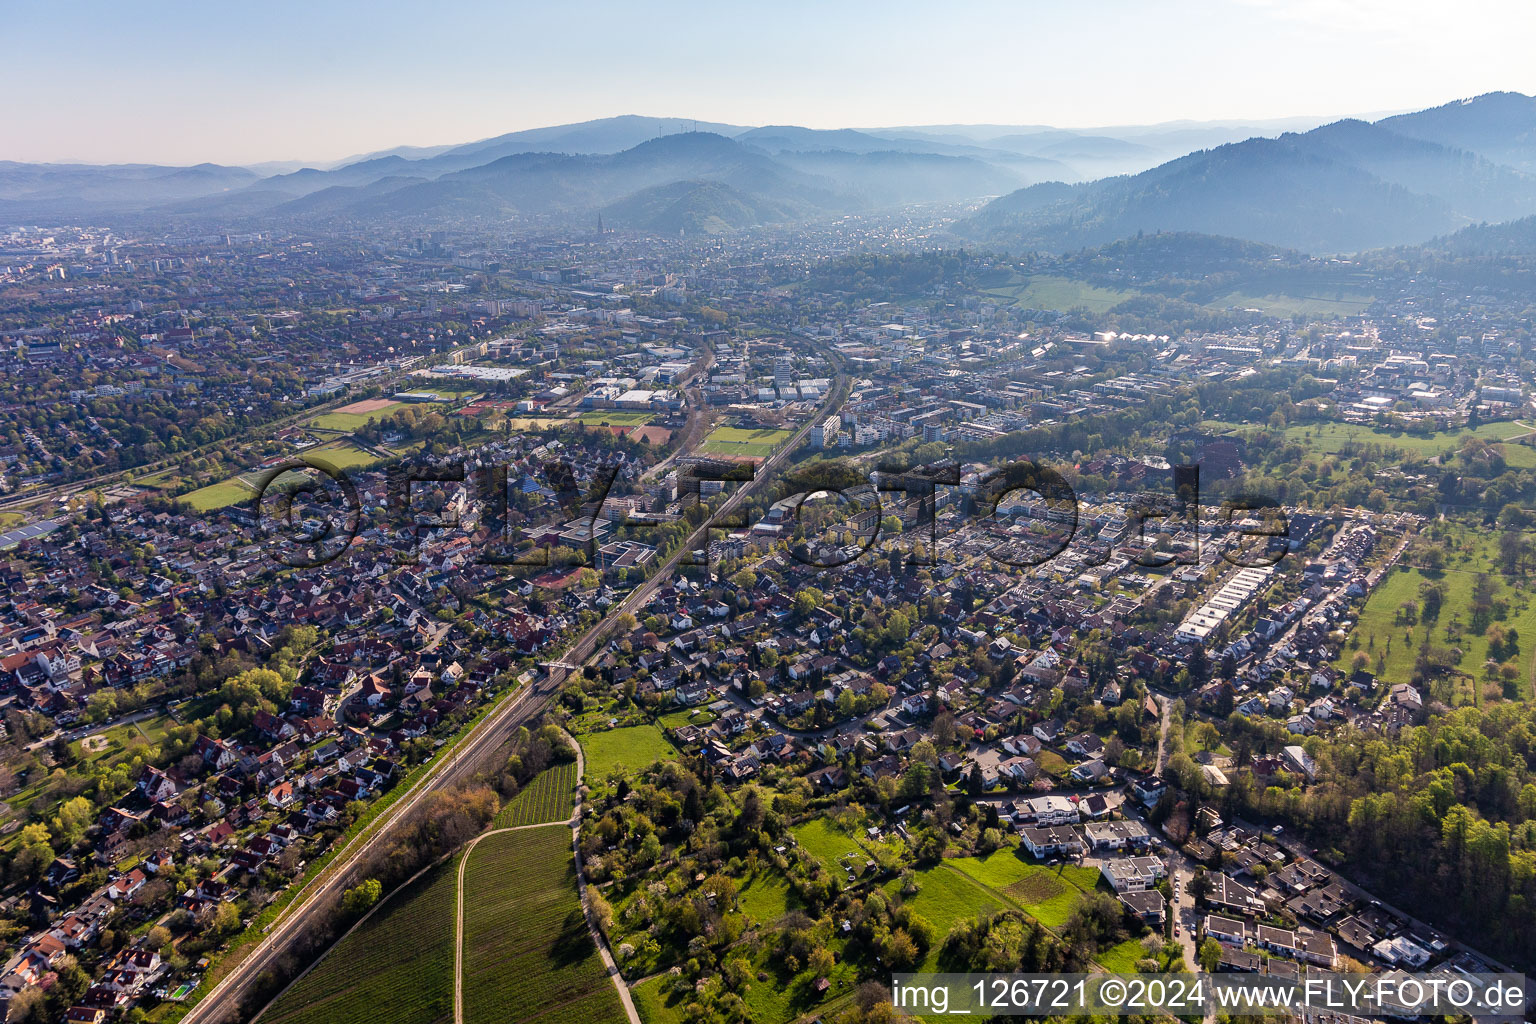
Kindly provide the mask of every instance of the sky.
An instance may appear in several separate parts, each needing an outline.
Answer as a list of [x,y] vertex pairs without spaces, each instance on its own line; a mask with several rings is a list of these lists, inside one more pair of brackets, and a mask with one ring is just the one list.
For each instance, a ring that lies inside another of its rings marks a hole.
[[1097,0],[982,2],[783,0],[770,4],[497,0],[252,2],[76,0],[66,4],[11,1],[3,15],[6,58],[0,62],[0,160],[188,163],[322,162],[396,146],[460,143],[526,128],[625,114],[826,128],[969,123],[1085,127],[1189,120],[1254,120],[1301,116],[1333,117],[1416,109],[1500,89],[1536,94],[1536,4],[1523,0]]

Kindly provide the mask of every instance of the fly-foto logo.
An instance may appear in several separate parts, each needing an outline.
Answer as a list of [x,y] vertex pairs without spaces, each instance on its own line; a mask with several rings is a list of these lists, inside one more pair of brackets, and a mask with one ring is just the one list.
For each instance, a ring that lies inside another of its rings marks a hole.
[[[366,525],[385,525],[397,563],[415,564],[424,535],[461,528],[460,517],[424,513],[417,500],[426,490],[448,486],[462,492],[456,509],[473,504],[484,541],[474,557],[480,564],[541,569],[560,564],[598,566],[599,520],[622,467],[609,463],[581,471],[565,460],[549,460],[540,466],[541,490],[564,522],[558,534],[565,561],[553,556],[554,545],[530,542],[541,530],[511,527],[507,465],[398,464],[386,470],[379,522],[369,523],[360,488],[343,469],[311,456],[274,467],[263,473],[248,513],[274,560],[288,567],[322,566],[346,554]],[[809,567],[833,569],[855,562],[898,531],[913,541],[915,560],[933,562],[939,539],[938,501],[947,489],[964,490],[972,514],[947,527],[946,538],[974,527],[989,530],[997,539],[986,555],[1001,564],[1027,569],[1045,565],[1070,549],[1082,526],[1082,506],[1071,484],[1056,468],[1022,459],[963,480],[957,465],[877,472],[859,481],[817,479],[814,472],[794,471],[776,482],[781,494],[770,503],[774,529],[795,532],[831,505],[843,505],[847,528],[837,544],[790,543],[788,554]],[[1209,507],[1200,505],[1198,465],[1173,466],[1171,494],[1139,494],[1116,509],[1124,527],[1119,542],[1136,550],[1131,560],[1142,567],[1199,564],[1203,537],[1237,537],[1219,556],[1236,567],[1257,568],[1275,565],[1288,550],[1289,522],[1278,502],[1264,495],[1234,494]],[[754,487],[758,481],[753,464],[702,460],[680,467],[677,494],[696,497],[703,517],[690,524],[689,545],[680,564],[706,565],[708,542],[719,533],[754,528],[739,500],[732,502],[727,485]],[[1164,551],[1150,533],[1167,534],[1182,531],[1190,543]],[[662,526],[654,520],[624,521],[634,533]],[[1018,530],[1020,520],[1035,528]]]

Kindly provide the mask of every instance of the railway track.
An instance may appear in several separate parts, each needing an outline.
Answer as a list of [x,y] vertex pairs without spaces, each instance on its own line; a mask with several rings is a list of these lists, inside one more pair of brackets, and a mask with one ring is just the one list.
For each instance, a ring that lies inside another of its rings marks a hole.
[[[707,546],[711,527],[706,520],[658,567],[657,571],[569,647],[544,678],[507,697],[466,736],[445,760],[421,779],[312,882],[307,890],[270,927],[265,937],[182,1017],[185,1024],[214,1024],[238,1007],[266,970],[274,964],[305,929],[310,918],[325,901],[355,882],[354,872],[389,837],[391,830],[431,794],[473,778],[488,756],[509,740],[522,725],[537,718],[555,698],[572,672],[596,654],[626,612],[637,613],[696,547]],[[767,483],[812,430],[841,400],[847,380],[841,371],[824,404],[762,466],[756,476],[733,492],[714,513],[713,520],[727,516]]]

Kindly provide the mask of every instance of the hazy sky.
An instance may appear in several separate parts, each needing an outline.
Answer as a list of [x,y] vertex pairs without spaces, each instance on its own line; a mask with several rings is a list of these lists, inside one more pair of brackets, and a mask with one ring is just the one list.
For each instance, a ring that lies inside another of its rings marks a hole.
[[4,59],[0,61],[0,159],[235,163],[295,159],[320,161],[393,146],[462,142],[523,128],[629,113],[758,124],[827,127],[976,122],[1080,127],[1192,119],[1249,119],[1407,110],[1498,89],[1536,93],[1536,5],[1527,0],[1073,0],[1065,2],[777,2],[770,4],[438,0],[432,3],[236,0],[38,3],[3,2]]

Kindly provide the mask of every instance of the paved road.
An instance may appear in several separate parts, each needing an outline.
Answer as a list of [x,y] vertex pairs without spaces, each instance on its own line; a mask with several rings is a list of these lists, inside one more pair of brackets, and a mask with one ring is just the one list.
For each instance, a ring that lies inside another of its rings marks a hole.
[[[260,974],[270,967],[308,927],[310,914],[329,896],[338,895],[353,881],[353,871],[388,840],[393,827],[406,819],[431,793],[472,777],[482,762],[522,724],[536,716],[558,689],[559,682],[545,681],[507,698],[411,791],[386,810],[359,842],[308,883],[284,914],[268,927],[267,935],[191,1009],[183,1020],[196,1024],[221,1020],[250,991]],[[563,682],[564,674],[550,677]]]
[[[1479,950],[1452,937],[1440,928],[1425,922],[1399,907],[1384,901],[1339,873],[1316,861],[1304,837],[1287,833],[1277,836],[1268,831],[1268,838],[1294,856],[1311,860],[1326,870],[1332,880],[1337,881],[1354,900],[1377,904],[1385,910],[1400,917],[1419,930],[1441,936],[1451,946],[1468,953],[1490,964],[1494,971],[1512,973],[1514,969]],[[1231,824],[1256,832],[1266,832],[1259,826],[1243,820],[1234,818]]]
[[[251,989],[259,977],[304,930],[310,915],[329,895],[338,895],[352,880],[353,872],[430,793],[472,778],[484,759],[511,737],[520,726],[541,714],[563,686],[574,666],[582,665],[598,651],[625,612],[638,612],[673,574],[682,558],[709,541],[708,523],[699,527],[653,574],[568,649],[561,663],[549,666],[549,676],[503,701],[467,735],[448,757],[416,784],[416,788],[387,809],[353,848],[338,855],[334,863],[309,883],[253,950],[246,954],[183,1018],[184,1024],[211,1024],[222,1019]],[[840,372],[826,399],[815,414],[760,468],[752,481],[742,484],[715,513],[716,520],[726,516],[767,483],[791,453],[842,398],[847,377]]]
[[[244,443],[259,435],[271,436],[277,431],[335,410],[356,400],[353,396],[343,395],[338,398],[267,421],[237,435],[211,442],[196,449],[148,462],[142,465],[67,482],[34,488],[0,497],[0,509],[26,509],[50,500],[62,504],[75,495],[131,483],[135,479],[154,474],[167,468],[188,466],[200,456]],[[386,374],[368,381],[366,386],[386,389],[410,376],[422,364],[415,364],[405,370]],[[456,353],[478,345],[481,341],[471,341],[448,350],[444,355],[451,358]]]

